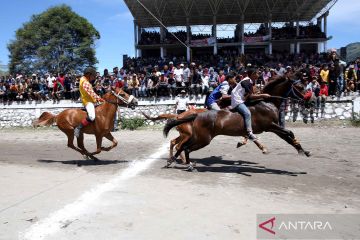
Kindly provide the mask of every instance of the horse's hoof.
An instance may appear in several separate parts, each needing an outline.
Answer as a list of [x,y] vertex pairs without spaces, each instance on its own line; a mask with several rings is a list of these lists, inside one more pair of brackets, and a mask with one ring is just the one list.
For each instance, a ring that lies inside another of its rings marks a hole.
[[189,166],[186,170],[186,171],[191,172],[195,171],[193,170],[195,169],[191,166]]
[[264,155],[269,154],[269,151],[267,149],[263,149],[262,152]]
[[239,148],[245,144],[238,142],[236,148]]
[[76,163],[78,167],[81,167],[82,166],[80,162],[81,161],[77,161]]
[[304,152],[305,156],[310,157],[311,156],[311,152],[310,151],[306,151]]

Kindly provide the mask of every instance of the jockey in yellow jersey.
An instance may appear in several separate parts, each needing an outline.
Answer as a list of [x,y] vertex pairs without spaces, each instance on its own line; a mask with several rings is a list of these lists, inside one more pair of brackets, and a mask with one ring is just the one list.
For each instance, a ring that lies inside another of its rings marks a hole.
[[81,135],[80,134],[82,128],[85,127],[95,120],[96,115],[95,114],[95,103],[100,102],[104,102],[104,99],[103,99],[94,92],[91,82],[93,82],[96,78],[96,72],[94,68],[90,67],[89,67],[84,70],[84,75],[80,80],[79,88],[80,92],[81,99],[83,104],[86,109],[88,116],[81,121],[81,124],[74,129],[74,134],[77,138]]

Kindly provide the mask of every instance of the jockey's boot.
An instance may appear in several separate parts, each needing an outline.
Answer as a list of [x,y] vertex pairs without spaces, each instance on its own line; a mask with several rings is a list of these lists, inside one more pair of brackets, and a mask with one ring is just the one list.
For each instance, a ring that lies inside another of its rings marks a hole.
[[257,138],[253,133],[252,131],[248,131],[248,138],[253,141],[257,140]]
[[74,130],[74,134],[78,139],[80,136],[81,130],[84,126],[85,127],[90,124],[90,121],[86,118],[82,120],[80,124],[80,125],[77,126]]

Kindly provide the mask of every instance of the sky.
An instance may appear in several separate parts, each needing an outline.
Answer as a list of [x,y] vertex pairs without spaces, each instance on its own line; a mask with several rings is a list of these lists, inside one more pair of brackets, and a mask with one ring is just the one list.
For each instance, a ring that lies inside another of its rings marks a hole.
[[[61,4],[67,4],[77,13],[90,21],[100,33],[101,38],[96,45],[96,54],[99,61],[98,68],[101,71],[105,68],[111,69],[116,66],[122,67],[122,55],[127,54],[134,57],[134,31],[133,18],[123,0],[5,0],[1,3],[0,24],[0,64],[6,64],[9,62],[7,44],[15,38],[15,31],[28,21],[33,14],[38,14],[53,6]],[[360,41],[360,32],[357,19],[360,14],[360,0],[339,0],[331,10],[328,19],[328,36],[333,36],[332,40],[328,42],[328,48],[339,48],[345,46],[350,43]]]

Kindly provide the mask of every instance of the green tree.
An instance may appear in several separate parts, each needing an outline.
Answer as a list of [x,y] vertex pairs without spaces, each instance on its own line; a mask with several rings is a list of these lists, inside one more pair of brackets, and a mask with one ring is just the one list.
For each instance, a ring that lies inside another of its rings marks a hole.
[[10,61],[9,67],[10,73],[16,73],[49,72],[58,72],[81,71],[87,66],[92,66],[96,64],[97,60],[95,54],[95,44],[96,40],[100,39],[100,35],[93,25],[84,18],[73,12],[69,6],[63,5],[53,7],[38,15],[33,15],[30,21],[24,24],[21,28],[16,31],[16,39],[8,45]]

